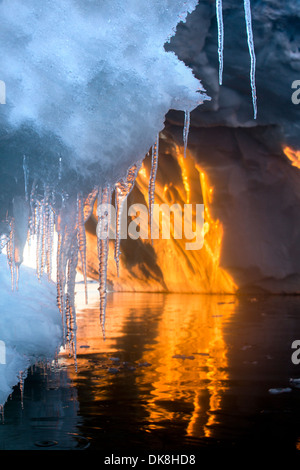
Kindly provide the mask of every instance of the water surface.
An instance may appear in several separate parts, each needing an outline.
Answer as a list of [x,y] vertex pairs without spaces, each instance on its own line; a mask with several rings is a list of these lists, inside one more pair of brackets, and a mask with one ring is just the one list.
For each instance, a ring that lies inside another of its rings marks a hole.
[[[292,342],[300,337],[300,298],[296,296],[243,297],[227,296],[127,293],[116,293],[108,295],[105,340],[100,327],[98,307],[92,300],[89,306],[83,306],[78,312],[77,359],[77,372],[72,358],[66,353],[60,353],[57,367],[45,368],[35,367],[26,378],[22,403],[18,386],[5,406],[4,421],[0,427],[0,450],[76,449],[97,450],[108,454],[128,455],[128,451],[149,453],[158,452],[194,453],[209,448],[281,449],[288,452],[300,448],[300,390],[294,389],[286,393],[271,394],[268,390],[290,387],[289,378],[300,378],[300,366],[292,363]],[[77,299],[81,303],[81,292]]]

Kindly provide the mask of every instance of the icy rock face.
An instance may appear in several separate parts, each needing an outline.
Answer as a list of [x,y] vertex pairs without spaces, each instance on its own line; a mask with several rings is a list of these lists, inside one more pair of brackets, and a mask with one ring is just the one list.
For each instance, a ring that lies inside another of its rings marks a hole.
[[108,181],[114,183],[126,174],[128,167],[145,156],[152,145],[158,132],[163,129],[165,115],[170,108],[191,111],[206,98],[199,81],[193,75],[192,71],[171,52],[165,52],[164,45],[174,33],[178,22],[182,20],[196,7],[197,0],[182,1],[166,0],[141,1],[137,0],[113,1],[80,0],[44,1],[42,7],[38,0],[3,0],[0,4],[1,22],[0,61],[1,79],[5,81],[7,90],[6,105],[0,108],[0,124],[2,143],[1,154],[5,156],[12,153],[27,156],[31,175],[37,171],[43,173],[40,167],[41,158],[49,171],[42,175],[58,180],[59,171],[59,158],[62,158],[64,180],[67,180],[67,170],[77,170],[80,175],[101,185]]
[[[300,235],[299,221],[300,213],[300,174],[299,169],[291,166],[282,151],[280,137],[274,129],[259,127],[251,129],[212,128],[199,130],[191,134],[190,141],[191,151],[199,165],[207,175],[214,189],[211,205],[212,215],[222,223],[224,233],[223,237],[220,264],[233,278],[241,292],[300,293],[300,253],[298,242]],[[218,142],[217,146],[212,142]]]
[[[222,228],[217,221],[210,221],[202,249],[196,249],[196,243],[190,251],[186,249],[186,239],[183,232],[183,237],[175,239],[173,234],[165,239],[154,237],[151,241],[151,233],[149,225],[148,238],[140,237],[133,240],[129,234],[120,243],[119,269],[116,269],[112,249],[108,258],[108,265],[107,276],[109,289],[118,291],[171,292],[223,293],[235,293],[236,287],[230,276],[219,264],[219,259],[222,235]],[[178,134],[180,143],[176,145],[174,141],[175,137],[166,136],[163,132],[160,141],[160,155],[155,184],[155,204],[165,204],[170,207],[178,203],[183,208],[183,204],[190,204],[193,209],[193,222],[196,218],[195,212],[196,204],[202,204],[204,200],[199,169],[195,167],[195,161],[188,153],[185,159],[183,147],[181,128]],[[149,154],[144,161],[131,194],[128,198],[126,212],[132,205],[137,203],[149,208],[149,180],[152,170],[152,158]],[[96,210],[86,226],[87,230],[87,264],[88,276],[98,279],[98,272],[96,242]],[[111,248],[113,248],[114,240],[111,240]],[[128,224],[132,220],[129,215]],[[150,209],[148,219],[150,223]]]
[[[201,250],[186,251],[180,240],[157,240],[151,245],[150,240],[121,240],[120,277],[117,277],[113,258],[109,259],[108,273],[109,287],[114,290],[218,293],[264,293],[287,294],[300,293],[300,254],[298,241],[300,236],[299,222],[300,214],[300,172],[298,168],[291,166],[282,151],[280,138],[275,128],[265,127],[238,129],[222,127],[190,129],[188,153],[185,160],[181,128],[167,124],[160,145],[160,158],[157,175],[155,199],[156,203],[181,204],[189,202],[193,204],[205,202],[211,219],[205,237],[205,244]],[[97,279],[95,223],[92,219],[87,227],[88,274]],[[128,204],[136,202],[147,204],[147,178],[149,173],[150,159],[145,159],[145,174],[140,173]],[[208,188],[204,187],[201,180],[202,171],[208,183]],[[208,199],[202,193],[211,189]]]

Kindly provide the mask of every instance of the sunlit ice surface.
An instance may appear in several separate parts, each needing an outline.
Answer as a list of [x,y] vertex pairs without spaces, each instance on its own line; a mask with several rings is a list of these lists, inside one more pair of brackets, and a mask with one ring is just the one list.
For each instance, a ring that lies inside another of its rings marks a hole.
[[74,359],[65,351],[60,353],[55,367],[34,368],[25,381],[23,393],[24,410],[20,411],[20,392],[17,387],[5,406],[3,426],[0,426],[0,449],[36,449],[48,443],[47,449],[62,449],[85,448],[128,455],[128,449],[153,453],[158,450],[195,453],[201,449],[224,446],[234,448],[239,444],[253,447],[296,449],[300,438],[298,423],[300,411],[297,389],[291,389],[289,393],[270,394],[269,389],[279,389],[289,387],[289,379],[299,377],[298,367],[292,363],[290,346],[300,325],[298,314],[300,299],[293,297],[284,298],[276,296],[262,297],[223,295],[190,295],[184,294],[108,293],[105,341],[99,324],[98,293],[96,282],[89,285],[89,306],[85,305],[83,284],[79,281],[76,285],[77,313],[77,373],[74,366]]
[[[36,270],[37,266],[37,243],[36,236],[32,236],[27,241],[24,248],[23,255],[23,262],[22,264]],[[57,252],[57,246],[58,238],[57,233],[58,232],[54,231],[53,236],[53,251],[51,259],[51,272],[47,273],[52,281],[56,282],[57,258],[56,254]]]
[[300,151],[287,146],[285,146],[283,150],[285,154],[288,158],[293,166],[294,166],[300,169]]

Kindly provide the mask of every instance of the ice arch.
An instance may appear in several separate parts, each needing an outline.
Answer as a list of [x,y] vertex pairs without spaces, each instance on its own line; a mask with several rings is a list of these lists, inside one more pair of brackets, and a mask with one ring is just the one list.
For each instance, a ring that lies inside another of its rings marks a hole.
[[[136,173],[133,168],[147,153],[163,128],[165,115],[170,108],[188,113],[208,98],[200,82],[175,54],[165,50],[164,45],[175,32],[178,22],[184,21],[197,4],[197,0],[154,0],[150,1],[130,0],[54,0],[41,3],[37,0],[1,0],[0,5],[1,22],[0,53],[1,80],[6,84],[6,104],[0,108],[0,149],[1,157],[0,188],[1,250],[5,247],[11,276],[10,282],[4,269],[5,289],[11,284],[13,299],[17,302],[18,295],[23,300],[32,290],[33,281],[27,287],[22,280],[18,290],[22,253],[28,230],[30,239],[35,239],[37,245],[36,262],[38,279],[42,281],[40,292],[48,292],[43,280],[46,273],[50,278],[52,270],[51,260],[54,248],[54,232],[58,232],[57,263],[57,303],[62,316],[63,343],[69,345],[71,352],[76,353],[76,316],[74,298],[74,285],[78,256],[85,264],[85,244],[84,223],[89,216],[96,198],[101,202],[110,198],[116,182],[123,196],[129,192]],[[8,315],[2,315],[2,328],[8,353],[4,372],[0,378],[2,392],[0,406],[22,370],[27,368],[32,358],[48,353],[48,345],[57,348],[60,338],[55,307],[52,329],[50,317],[43,323],[45,327],[43,343],[47,348],[34,352],[25,345],[24,362],[15,360],[25,343],[10,334]],[[99,241],[98,248],[100,271],[100,305],[103,324],[105,313],[105,282],[106,244]],[[33,315],[40,307],[37,298]],[[19,311],[13,321],[23,318]],[[17,354],[13,353],[17,344]]]

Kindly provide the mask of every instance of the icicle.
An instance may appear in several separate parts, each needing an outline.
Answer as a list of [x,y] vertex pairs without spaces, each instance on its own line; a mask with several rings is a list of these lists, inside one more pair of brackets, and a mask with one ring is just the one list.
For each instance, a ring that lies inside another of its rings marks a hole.
[[75,296],[75,290],[76,270],[78,262],[78,250],[79,252],[77,232],[76,230],[71,244],[69,255],[67,271],[67,284],[66,303],[68,311],[68,337],[70,352],[74,356],[75,366],[77,371],[77,347],[76,334],[77,330],[76,319]]
[[114,258],[116,263],[117,273],[118,278],[119,276],[119,269],[120,247],[120,239],[121,221],[122,211],[124,204],[132,189],[133,189],[138,172],[143,162],[138,162],[128,169],[126,178],[119,181],[115,186],[115,195],[116,217],[116,234],[115,243]]
[[36,222],[37,243],[36,254],[36,268],[38,279],[40,280],[44,270],[44,253],[45,245],[44,222],[44,206],[42,202],[37,201],[35,218]]
[[49,210],[49,216],[47,234],[47,272],[49,281],[51,280],[52,270],[52,261],[53,251],[54,235],[55,215],[54,211],[52,207],[50,207]]
[[98,194],[99,189],[98,188],[94,188],[92,192],[87,196],[84,202],[84,206],[83,210],[84,214],[84,223],[89,219],[92,213],[95,201]]
[[183,132],[184,151],[184,158],[186,158],[186,153],[187,149],[188,139],[190,124],[190,113],[189,111],[185,111],[184,127]]
[[78,242],[79,250],[81,261],[83,275],[84,279],[85,293],[85,303],[88,304],[87,280],[86,257],[86,236],[84,222],[84,208],[83,199],[81,193],[77,197],[77,224]]
[[44,198],[42,202],[43,208],[43,215],[42,213],[43,219],[43,271],[45,266],[46,268],[49,281],[51,277],[51,260],[52,246],[51,248],[52,239],[50,219],[50,215],[52,209],[50,205],[50,191],[48,187],[45,187],[44,194]]
[[10,222],[10,231],[9,240],[7,244],[7,259],[11,274],[11,285],[12,291],[14,291],[15,283],[15,222],[13,218],[12,218]]
[[35,229],[36,222],[35,219],[36,212],[35,209],[36,203],[35,199],[36,183],[37,185],[36,180],[34,180],[31,191],[30,196],[30,210],[31,212],[29,226],[29,231],[30,235],[29,240],[31,239],[36,232]]
[[47,204],[48,208],[47,208],[46,231],[46,258],[47,272],[49,281],[51,280],[52,272],[52,264],[53,248],[54,240],[55,218],[55,213],[53,208],[55,205],[55,195],[52,190],[51,195],[47,193]]
[[65,282],[64,275],[62,267],[62,248],[63,242],[64,232],[60,231],[58,234],[57,258],[57,280],[56,284],[57,288],[57,305],[61,314],[62,320],[63,333],[64,345],[66,340],[66,329],[65,312],[64,289]]
[[222,0],[216,0],[216,11],[218,30],[218,46],[219,68],[219,85],[222,85],[223,67],[223,60],[224,38],[224,30],[223,19],[222,4]]
[[62,159],[60,155],[59,159],[58,168],[58,181],[61,181],[62,173]]
[[76,270],[78,259],[78,255],[77,228],[76,224],[77,218],[76,204],[70,203],[70,201],[63,200],[63,205],[59,214],[58,233],[57,260],[57,304],[62,317],[63,333],[64,346],[68,343],[71,352],[76,356],[76,318],[74,297],[75,295],[75,286]]
[[[58,233],[57,258],[57,271],[56,275],[57,297],[57,303],[62,319],[63,334],[64,346],[65,346],[67,339],[67,327],[66,312],[65,308],[66,304],[65,290],[66,278],[66,264],[64,248],[65,244],[66,232],[66,227],[62,220],[62,214],[60,214],[60,221]],[[65,209],[63,205],[62,211]]]
[[27,162],[27,158],[24,154],[23,159],[23,168],[24,176],[25,194],[25,198],[27,202],[28,200],[28,169]]
[[24,393],[24,380],[23,373],[21,370],[19,373],[19,384],[21,399],[21,408],[24,409],[24,403],[23,399]]
[[20,269],[20,265],[19,263],[15,263],[15,284],[17,292],[19,288],[19,283]]
[[111,190],[110,186],[108,186],[102,190],[102,188],[99,189],[97,209],[98,215],[98,219],[97,234],[98,238],[97,242],[99,265],[99,283],[100,305],[100,322],[102,329],[104,339],[105,337],[105,319],[107,295],[107,269],[109,246],[109,233],[111,216],[110,212],[111,196]]
[[251,65],[250,76],[252,93],[252,97],[254,113],[254,120],[257,116],[257,98],[256,93],[255,74],[256,60],[254,46],[253,33],[252,28],[251,7],[250,0],[244,0],[245,19],[246,23],[247,34],[249,53],[250,53]]
[[[118,278],[119,276],[119,268],[120,246],[120,236],[121,220],[122,208],[126,198],[126,185],[127,184],[122,180],[115,184],[115,196],[116,218],[116,235],[115,242],[114,257],[116,265],[117,273]],[[125,195],[123,196],[124,192]]]
[[152,148],[152,156],[151,169],[148,194],[149,195],[148,200],[149,209],[150,225],[150,231],[152,243],[153,243],[152,237],[153,207],[154,201],[156,176],[158,164],[159,144],[159,135],[157,135],[157,138],[155,143]]

